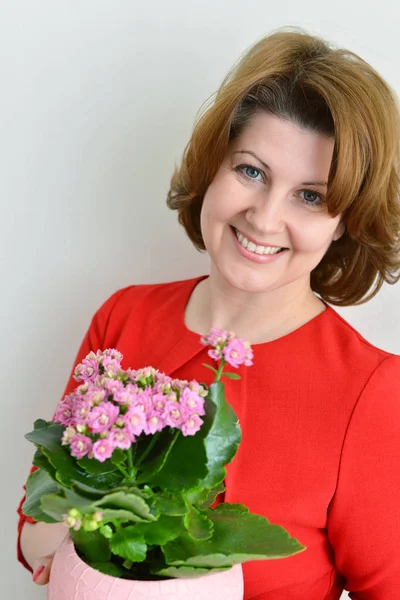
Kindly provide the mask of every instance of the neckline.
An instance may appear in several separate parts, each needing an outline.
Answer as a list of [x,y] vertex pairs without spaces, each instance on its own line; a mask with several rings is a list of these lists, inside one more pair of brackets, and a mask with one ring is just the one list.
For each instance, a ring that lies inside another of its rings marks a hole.
[[[288,333],[274,340],[252,344],[251,343],[252,348],[264,348],[268,346],[286,343],[288,339],[299,335],[319,322],[328,318],[336,311],[321,298],[319,298],[325,306],[325,310],[320,313],[299,327]],[[185,310],[191,296],[195,288],[200,282],[209,277],[210,275],[206,274],[187,280],[188,285],[187,290],[183,297],[183,302],[180,307],[180,324],[182,331],[187,339],[198,340],[201,335],[188,328],[185,321]]]

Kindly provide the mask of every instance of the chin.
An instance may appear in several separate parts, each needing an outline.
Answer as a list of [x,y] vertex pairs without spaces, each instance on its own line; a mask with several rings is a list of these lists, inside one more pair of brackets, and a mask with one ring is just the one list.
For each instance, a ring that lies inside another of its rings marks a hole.
[[250,273],[252,272],[241,273],[239,269],[232,269],[221,268],[217,266],[216,270],[220,279],[227,285],[239,291],[247,293],[263,293],[269,291],[275,287],[271,281],[268,281],[258,273]]

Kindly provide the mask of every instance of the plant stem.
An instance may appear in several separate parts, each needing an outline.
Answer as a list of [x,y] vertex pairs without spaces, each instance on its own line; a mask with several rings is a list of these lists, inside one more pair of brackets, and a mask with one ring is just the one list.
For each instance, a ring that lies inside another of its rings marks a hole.
[[136,473],[136,469],[133,463],[133,455],[132,444],[127,453],[128,459],[128,476],[130,483],[134,480]]
[[138,467],[148,455],[153,448],[160,435],[160,433],[158,430],[153,436],[149,444],[137,462],[136,465]]
[[215,383],[220,381],[220,380],[223,375],[223,369],[226,363],[225,359],[221,358],[221,363],[216,375],[215,382]]
[[117,469],[123,474],[126,479],[129,479],[129,473],[120,465],[116,464]]

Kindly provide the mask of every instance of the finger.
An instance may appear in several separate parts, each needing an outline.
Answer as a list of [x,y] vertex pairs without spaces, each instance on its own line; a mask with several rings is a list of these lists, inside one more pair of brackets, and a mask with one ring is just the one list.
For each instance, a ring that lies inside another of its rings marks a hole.
[[53,559],[52,557],[43,557],[35,563],[33,573],[33,580],[36,584],[41,585],[46,585],[49,581],[50,572]]

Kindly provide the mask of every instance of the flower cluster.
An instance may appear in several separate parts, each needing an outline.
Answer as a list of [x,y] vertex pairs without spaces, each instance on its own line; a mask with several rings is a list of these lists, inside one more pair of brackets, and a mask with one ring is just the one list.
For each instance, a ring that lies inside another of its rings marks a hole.
[[249,343],[242,339],[236,336],[233,332],[229,332],[218,328],[213,328],[206,336],[201,337],[201,344],[213,346],[207,353],[212,359],[224,361],[236,368],[243,364],[247,366],[253,365],[253,352]]
[[184,436],[193,435],[199,430],[203,422],[201,418],[205,413],[204,399],[207,395],[207,389],[195,381],[173,379],[151,367],[136,370],[130,369],[124,371],[121,367],[122,354],[112,348],[104,351],[91,352],[75,369],[74,378],[82,383],[59,403],[53,420],[65,426],[62,439],[62,445],[68,445],[72,456],[80,459],[86,456],[102,462],[111,457],[115,448],[128,450],[141,434],[152,435],[166,427],[180,430]]

